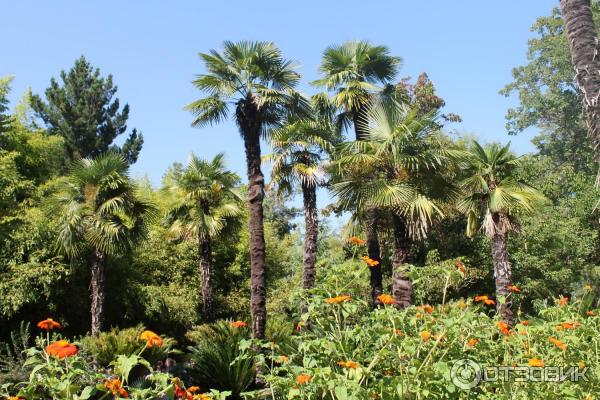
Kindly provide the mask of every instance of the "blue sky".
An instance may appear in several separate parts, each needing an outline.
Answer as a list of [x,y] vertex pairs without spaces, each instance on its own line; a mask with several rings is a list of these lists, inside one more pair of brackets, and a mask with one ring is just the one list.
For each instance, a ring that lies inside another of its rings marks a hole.
[[69,69],[76,58],[83,54],[105,74],[112,73],[119,88],[118,97],[131,106],[129,126],[141,129],[145,138],[144,150],[132,173],[139,176],[147,174],[154,184],[158,184],[166,168],[174,161],[185,161],[191,150],[206,158],[222,151],[226,152],[229,166],[245,177],[243,146],[233,122],[211,128],[190,128],[191,115],[182,108],[200,95],[191,85],[194,75],[203,71],[197,53],[220,47],[223,40],[269,40],[278,43],[286,57],[298,61],[303,78],[301,89],[309,94],[315,91],[307,83],[318,77],[317,70],[323,48],[352,39],[364,39],[389,46],[393,54],[401,56],[404,61],[401,76],[417,77],[420,72],[427,72],[447,104],[446,111],[458,113],[464,120],[455,129],[477,135],[484,140],[511,141],[518,154],[534,150],[530,140],[535,131],[515,137],[506,135],[504,115],[508,107],[517,103],[515,98],[506,99],[497,93],[511,78],[511,68],[525,62],[527,40],[533,35],[529,29],[537,17],[548,14],[559,1],[541,0],[512,0],[491,2],[478,0],[438,1],[313,1],[140,1],[46,1],[14,0],[3,2],[0,35],[3,39],[0,76],[15,75],[11,100],[16,101],[29,86],[36,93],[42,93],[53,76],[58,76],[61,69]]

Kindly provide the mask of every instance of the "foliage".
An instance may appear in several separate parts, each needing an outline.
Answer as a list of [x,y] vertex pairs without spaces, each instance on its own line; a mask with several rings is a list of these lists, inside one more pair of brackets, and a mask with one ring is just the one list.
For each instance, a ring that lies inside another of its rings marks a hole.
[[30,325],[22,321],[19,326],[19,329],[11,332],[9,343],[0,343],[0,386],[9,383],[17,382],[27,379],[30,371],[25,365],[25,350],[29,347],[31,338]]
[[71,159],[94,157],[111,150],[121,152],[129,163],[135,163],[143,144],[143,136],[134,129],[120,148],[113,141],[127,130],[127,122],[129,115],[129,107],[127,103],[121,110],[119,99],[114,97],[117,91],[117,87],[113,85],[112,74],[105,78],[101,77],[99,69],[95,68],[82,56],[76,60],[72,69],[66,72],[62,70],[60,74],[62,85],[53,78],[45,92],[46,102],[38,95],[34,95],[31,99],[31,106],[47,127],[50,134],[63,136]]

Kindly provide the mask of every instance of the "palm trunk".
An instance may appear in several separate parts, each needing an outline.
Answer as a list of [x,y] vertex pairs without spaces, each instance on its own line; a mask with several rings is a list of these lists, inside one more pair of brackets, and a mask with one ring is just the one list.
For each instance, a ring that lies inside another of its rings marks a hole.
[[404,264],[408,261],[410,253],[410,241],[405,221],[397,215],[392,216],[394,239],[394,250],[392,260],[393,271],[392,284],[392,294],[396,303],[397,308],[402,309],[408,307],[412,302],[412,298],[413,288],[412,283],[402,270]]
[[316,198],[316,187],[302,184],[303,199],[304,207],[305,229],[303,265],[303,289],[309,289],[313,288],[315,284],[316,274],[317,245],[318,235],[318,214]]
[[587,121],[589,135],[593,141],[596,161],[600,164],[600,58],[598,54],[599,50],[596,28],[594,24],[590,0],[560,0],[560,4],[570,48],[573,66],[575,70],[575,81],[581,93]]
[[379,262],[379,264],[369,268],[370,274],[371,297],[373,308],[382,305],[377,298],[379,296],[383,293],[383,289],[381,263],[380,248],[379,237],[377,229],[377,215],[375,209],[369,209],[366,214],[365,223],[365,230],[367,245],[367,250],[369,258]]
[[496,289],[497,309],[504,322],[511,326],[514,321],[512,309],[512,304],[509,287],[512,285],[512,269],[507,248],[508,234],[503,226],[501,219],[506,217],[499,213],[495,213],[492,218],[497,227],[491,239],[491,246],[494,269],[494,273]]
[[253,338],[264,339],[266,323],[266,296],[265,247],[263,215],[264,178],[261,168],[261,153],[260,142],[261,122],[256,100],[253,94],[249,93],[246,99],[239,103],[236,112],[236,116],[243,133],[247,164],[249,215],[250,245],[251,277],[251,300],[252,330]]
[[203,304],[202,307],[203,315],[206,321],[211,322],[213,318],[212,295],[212,283],[211,279],[212,271],[212,248],[210,239],[206,237],[204,238],[200,238],[198,252],[199,250],[199,262],[201,281],[201,291]]
[[106,254],[96,248],[92,256],[91,280],[90,287],[91,309],[91,329],[92,335],[100,334],[104,321],[105,289],[106,267]]

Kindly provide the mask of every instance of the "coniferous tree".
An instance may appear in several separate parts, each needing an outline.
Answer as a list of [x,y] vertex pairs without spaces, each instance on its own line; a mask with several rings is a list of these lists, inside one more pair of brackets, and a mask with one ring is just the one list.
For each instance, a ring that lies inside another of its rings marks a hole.
[[8,110],[8,104],[9,102],[7,97],[10,89],[10,84],[13,78],[11,77],[0,78],[0,134],[7,131],[9,127],[11,119],[11,116],[7,114]]
[[103,154],[109,150],[121,152],[130,164],[136,161],[143,144],[143,136],[134,128],[121,148],[113,143],[118,136],[126,132],[129,113],[129,107],[127,103],[121,109],[119,99],[115,97],[118,88],[113,85],[112,75],[101,77],[99,68],[95,69],[82,55],[69,72],[62,71],[60,75],[62,84],[52,77],[50,85],[45,92],[46,102],[38,95],[33,95],[31,99],[31,105],[37,116],[42,119],[50,134],[56,134],[64,137],[70,159],[93,157]]

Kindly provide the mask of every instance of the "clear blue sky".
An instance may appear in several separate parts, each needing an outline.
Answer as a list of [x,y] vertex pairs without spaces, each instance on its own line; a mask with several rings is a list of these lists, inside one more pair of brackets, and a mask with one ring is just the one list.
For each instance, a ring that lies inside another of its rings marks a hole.
[[527,41],[533,34],[528,30],[538,16],[549,14],[558,1],[544,0],[483,1],[479,0],[436,1],[361,1],[355,0],[253,1],[49,1],[13,0],[2,3],[0,76],[16,75],[11,99],[16,101],[29,85],[35,93],[42,93],[53,76],[58,76],[61,69],[69,69],[76,58],[83,54],[105,74],[112,73],[119,88],[118,97],[131,106],[129,126],[143,131],[145,142],[140,159],[133,169],[135,175],[147,175],[157,185],[165,169],[174,161],[185,161],[191,150],[206,158],[225,150],[231,168],[245,176],[243,147],[233,122],[212,128],[196,129],[190,127],[191,115],[182,108],[200,95],[189,82],[203,69],[196,53],[219,47],[223,40],[269,40],[278,43],[286,57],[298,60],[303,78],[302,90],[310,94],[314,90],[306,83],[316,78],[321,54],[326,46],[352,39],[365,39],[389,46],[392,53],[405,59],[401,75],[415,78],[422,71],[427,72],[447,104],[446,110],[461,115],[464,122],[455,128],[465,132],[475,133],[483,140],[512,141],[514,150],[520,153],[534,150],[529,140],[534,132],[509,138],[504,127],[505,111],[517,100],[501,97],[498,92],[511,78],[511,68],[524,63]]

